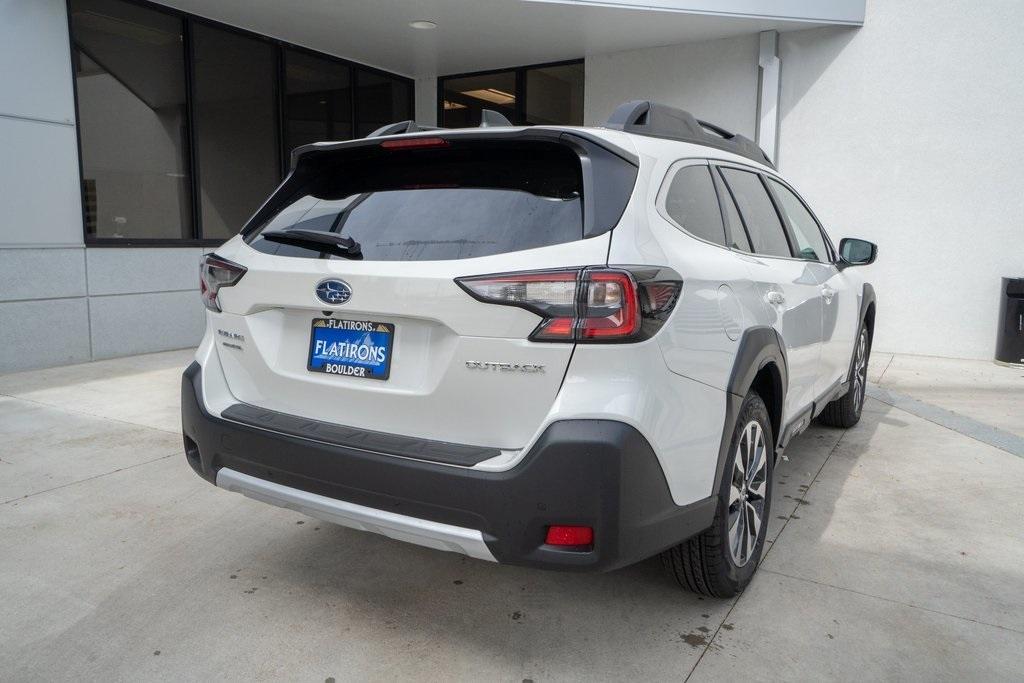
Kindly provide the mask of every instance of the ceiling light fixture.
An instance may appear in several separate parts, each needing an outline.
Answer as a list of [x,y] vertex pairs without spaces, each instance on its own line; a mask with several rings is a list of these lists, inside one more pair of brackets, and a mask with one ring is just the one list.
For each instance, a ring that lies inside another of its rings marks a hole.
[[411,28],[423,30],[429,30],[437,28],[437,24],[435,22],[427,20],[417,20],[409,23],[409,25]]
[[461,94],[474,98],[486,101],[490,103],[501,105],[507,105],[515,102],[515,95],[495,88],[486,88],[484,89],[479,89],[463,91]]

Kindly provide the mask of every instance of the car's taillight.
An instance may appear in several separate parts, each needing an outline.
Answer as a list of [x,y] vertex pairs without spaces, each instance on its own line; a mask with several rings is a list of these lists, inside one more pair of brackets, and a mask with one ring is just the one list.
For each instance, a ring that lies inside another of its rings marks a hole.
[[634,271],[623,268],[591,267],[549,271],[538,271],[457,278],[456,282],[476,299],[488,303],[521,307],[535,313],[543,318],[528,338],[534,341],[563,342],[613,342],[634,341],[649,337],[667,317],[676,302],[682,283],[674,273],[666,275],[666,270],[645,268]]
[[200,291],[203,302],[207,309],[217,312],[221,311],[218,299],[218,292],[220,288],[235,285],[246,272],[247,268],[222,258],[214,254],[208,254],[203,257],[200,264]]

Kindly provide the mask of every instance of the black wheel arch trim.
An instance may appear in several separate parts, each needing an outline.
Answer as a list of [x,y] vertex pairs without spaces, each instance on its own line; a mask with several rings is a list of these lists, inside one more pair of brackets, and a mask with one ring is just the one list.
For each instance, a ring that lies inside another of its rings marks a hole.
[[[853,372],[859,338],[862,330],[864,328],[869,310],[874,306],[874,314],[877,314],[877,308],[875,292],[871,284],[865,283],[863,286],[860,309],[858,320],[857,336],[851,354],[846,379],[847,383],[853,381]],[[873,341],[874,327],[873,324],[869,333],[868,348],[868,354]]]
[[746,329],[740,339],[726,393],[726,408],[716,470],[714,491],[718,491],[728,458],[732,436],[742,404],[758,373],[769,364],[773,364],[778,372],[773,377],[778,405],[777,418],[773,418],[772,433],[773,446],[777,446],[781,435],[781,416],[788,384],[788,363],[783,344],[776,330],[770,326],[755,326]]

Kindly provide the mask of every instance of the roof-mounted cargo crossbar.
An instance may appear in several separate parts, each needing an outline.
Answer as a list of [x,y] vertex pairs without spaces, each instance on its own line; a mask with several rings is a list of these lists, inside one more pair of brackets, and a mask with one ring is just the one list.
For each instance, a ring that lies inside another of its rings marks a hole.
[[722,149],[774,168],[774,164],[760,147],[753,141],[741,135],[732,133],[716,125],[697,119],[687,111],[650,101],[636,100],[620,104],[607,122],[604,127],[641,135],[678,140]]
[[[425,131],[442,130],[438,127],[423,126],[412,120],[408,120],[385,125],[379,128],[365,137],[369,138]],[[508,118],[496,111],[484,108],[481,112],[481,119],[480,128],[497,127],[511,127],[512,125]]]

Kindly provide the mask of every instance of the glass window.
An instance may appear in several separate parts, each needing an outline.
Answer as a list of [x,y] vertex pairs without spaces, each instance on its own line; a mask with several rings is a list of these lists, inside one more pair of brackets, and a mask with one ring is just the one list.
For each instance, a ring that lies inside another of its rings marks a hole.
[[374,72],[356,69],[356,93],[357,137],[364,137],[382,126],[412,118],[411,107],[411,85],[407,82]]
[[753,250],[741,218],[730,193],[719,175],[713,173],[713,178],[723,209],[723,214],[730,240],[729,247],[752,254]]
[[296,147],[313,142],[352,139],[352,111],[351,66],[291,49],[285,49],[285,156]]
[[480,124],[482,109],[490,109],[501,113],[514,123],[517,121],[516,98],[516,71],[507,71],[498,73],[444,79],[442,83],[443,91],[443,100],[442,127],[458,128],[463,127],[474,127]]
[[732,168],[722,168],[721,171],[732,193],[751,239],[754,253],[775,256],[792,257],[790,247],[781,222],[767,191],[757,174]]
[[822,262],[830,260],[830,255],[824,238],[817,222],[797,196],[785,186],[774,179],[768,178],[785,215],[791,227],[797,243],[797,256],[802,259]]
[[204,238],[227,238],[235,234],[275,188],[280,178],[280,164],[278,156],[277,107],[275,89],[276,49],[267,42],[197,23],[193,29],[195,79],[196,135],[198,152],[202,230]]
[[527,125],[583,125],[584,66],[583,62],[573,64],[535,68],[526,70],[526,108],[525,117]]
[[84,193],[90,200],[86,229],[89,235],[104,238],[192,238],[192,208],[182,20],[174,16],[116,0],[71,0],[70,7],[74,39],[72,46],[76,79]]
[[[336,233],[357,240],[366,261],[413,261],[461,259],[530,249],[582,239],[582,182],[579,158],[570,148],[551,143],[522,142],[518,143],[478,143],[454,149],[395,151],[368,157],[340,151],[310,163],[318,164],[306,185],[260,230],[312,230]],[[319,249],[258,237],[250,244],[259,251],[291,256],[319,257]]]
[[708,167],[704,165],[684,167],[674,175],[665,197],[665,212],[680,226],[688,232],[702,239],[725,246],[725,232],[719,205]]
[[84,227],[87,240],[122,240],[126,245],[156,240],[223,240],[236,233],[279,183],[291,149],[311,142],[348,139],[369,133],[385,124],[411,118],[414,90],[410,80],[224,27],[215,22],[161,9],[157,4],[135,0],[68,0],[72,57],[76,87]]
[[480,124],[482,108],[500,112],[515,125],[583,125],[584,64],[579,62],[549,66],[524,67],[502,71],[443,78],[439,80],[442,97],[441,126],[446,127],[474,127]]

